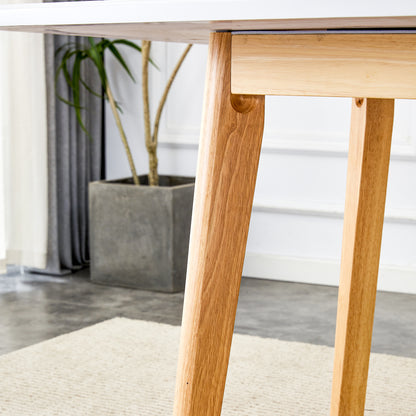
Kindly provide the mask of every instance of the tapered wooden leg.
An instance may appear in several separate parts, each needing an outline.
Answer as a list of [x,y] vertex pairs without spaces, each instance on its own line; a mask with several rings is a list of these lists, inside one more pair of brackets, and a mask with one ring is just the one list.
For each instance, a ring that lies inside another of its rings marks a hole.
[[235,96],[230,94],[231,37],[230,33],[213,33],[210,38],[204,107],[192,223],[179,359],[174,410],[175,416],[220,416],[232,337],[253,198],[264,123],[264,96]]
[[335,356],[331,408],[331,416],[362,416],[364,412],[368,370],[377,284],[378,270],[390,153],[394,106],[394,100],[380,99],[357,99],[353,100],[344,223],[343,240],[335,347]]

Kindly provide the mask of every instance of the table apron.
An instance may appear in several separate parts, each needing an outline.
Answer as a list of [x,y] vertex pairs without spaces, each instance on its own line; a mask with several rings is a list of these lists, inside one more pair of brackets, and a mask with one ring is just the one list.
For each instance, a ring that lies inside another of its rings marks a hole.
[[392,98],[416,99],[416,33],[379,33],[317,34],[232,34],[232,45],[231,91],[235,94],[313,96]]

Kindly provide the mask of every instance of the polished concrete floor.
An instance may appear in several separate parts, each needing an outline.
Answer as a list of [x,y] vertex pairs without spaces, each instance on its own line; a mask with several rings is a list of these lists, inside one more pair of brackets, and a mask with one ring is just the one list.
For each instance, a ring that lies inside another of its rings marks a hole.
[[[182,309],[183,294],[166,294],[111,287],[92,284],[88,279],[88,269],[68,277],[58,278],[32,274],[22,274],[12,272],[5,276],[0,276],[0,355],[5,353],[118,316],[180,325]],[[235,332],[333,346],[335,330],[337,288],[321,286],[243,278],[235,328]],[[378,292],[373,339],[373,351],[416,358],[416,295],[409,295]]]

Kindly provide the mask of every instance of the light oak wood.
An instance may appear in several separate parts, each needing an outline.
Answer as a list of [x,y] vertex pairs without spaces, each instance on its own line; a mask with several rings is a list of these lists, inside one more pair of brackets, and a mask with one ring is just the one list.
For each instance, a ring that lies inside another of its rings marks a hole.
[[385,203],[393,122],[394,100],[370,99],[357,99],[353,101],[352,113],[343,238],[335,347],[335,354],[331,409],[331,416],[362,416],[364,412],[365,399],[375,303],[376,298],[377,282]]
[[298,35],[234,35],[232,41],[232,92],[246,94],[321,96],[353,97],[360,96],[376,98],[416,98],[416,34],[348,34]]
[[208,60],[204,107],[191,232],[188,266],[174,412],[175,416],[220,416],[244,258],[262,138],[264,119],[264,96],[232,96],[230,92],[231,37],[228,32],[211,34]]

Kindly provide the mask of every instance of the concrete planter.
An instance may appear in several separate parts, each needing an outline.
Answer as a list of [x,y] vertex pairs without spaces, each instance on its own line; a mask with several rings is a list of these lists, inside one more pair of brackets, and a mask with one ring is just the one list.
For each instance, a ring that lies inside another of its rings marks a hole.
[[[90,229],[91,281],[104,284],[167,292],[176,292],[184,289],[194,188],[194,178],[160,176],[160,187],[140,186],[133,186],[130,178],[116,181],[102,181],[89,183]],[[147,176],[143,176],[139,179],[143,185],[147,182]]]

